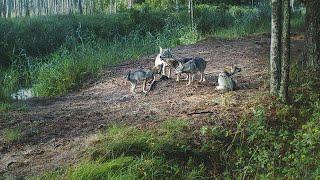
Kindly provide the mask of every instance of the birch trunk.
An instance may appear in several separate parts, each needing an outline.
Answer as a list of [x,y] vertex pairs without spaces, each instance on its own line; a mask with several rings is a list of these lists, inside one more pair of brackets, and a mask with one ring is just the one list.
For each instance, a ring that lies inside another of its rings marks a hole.
[[283,7],[283,20],[282,39],[282,55],[281,74],[281,80],[279,96],[283,102],[287,102],[288,100],[288,92],[289,80],[290,60],[290,21],[291,13],[290,4],[290,0],[283,0],[282,5],[283,3],[282,9]]
[[305,35],[305,51],[306,61],[310,68],[314,70],[316,74],[320,76],[320,13],[319,8],[320,10],[320,4],[318,0],[310,0],[306,1],[306,23],[307,25]]
[[270,93],[274,95],[278,95],[279,94],[280,80],[280,72],[281,66],[280,62],[281,54],[281,38],[280,40],[281,34],[281,14],[280,16],[281,8],[281,0],[272,0],[271,3],[272,8],[271,25],[271,36],[270,57]]

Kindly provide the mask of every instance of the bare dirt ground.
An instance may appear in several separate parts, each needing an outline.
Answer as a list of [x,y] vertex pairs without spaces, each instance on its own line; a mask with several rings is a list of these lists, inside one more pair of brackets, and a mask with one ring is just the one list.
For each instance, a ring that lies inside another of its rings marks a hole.
[[[127,71],[137,69],[141,67],[150,67],[154,65],[155,54],[142,58],[137,61],[106,69],[99,80],[91,80],[80,90],[60,97],[48,99],[34,99],[26,101],[28,107],[28,111],[16,111],[12,112],[0,121],[0,135],[6,128],[13,128],[20,129],[22,133],[22,139],[15,143],[5,143],[4,138],[0,137],[0,176],[22,177],[40,174],[46,171],[69,165],[77,162],[100,130],[105,128],[115,123],[119,123],[144,127],[153,126],[162,121],[172,118],[190,119],[193,123],[200,126],[204,124],[217,124],[225,126],[234,126],[241,115],[244,105],[253,98],[262,93],[266,92],[268,87],[267,81],[269,44],[270,40],[267,35],[261,35],[235,40],[206,39],[194,45],[180,46],[173,49],[173,55],[177,57],[186,57],[199,56],[204,58],[207,62],[206,76],[207,82],[201,83],[195,82],[188,87],[185,81],[175,82],[175,77],[169,80],[158,81],[154,90],[147,95],[139,94],[132,96],[129,92],[130,85],[124,78]],[[240,86],[238,90],[230,93],[223,93],[214,89],[217,84],[217,75],[225,66],[234,64],[242,67],[242,72],[235,77]],[[295,40],[293,47],[301,46],[301,41]],[[141,92],[141,85],[136,89]]]

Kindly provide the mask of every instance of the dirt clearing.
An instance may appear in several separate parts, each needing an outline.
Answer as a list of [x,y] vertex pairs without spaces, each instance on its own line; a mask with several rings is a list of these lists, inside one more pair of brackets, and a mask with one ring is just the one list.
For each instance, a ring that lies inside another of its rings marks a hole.
[[[169,80],[157,82],[155,89],[147,95],[139,94],[133,96],[129,94],[130,84],[123,78],[128,70],[134,70],[140,67],[150,67],[154,65],[155,54],[142,58],[137,61],[106,69],[99,80],[89,82],[81,90],[60,97],[49,99],[33,99],[26,101],[29,110],[11,112],[0,120],[0,176],[23,177],[27,175],[34,175],[78,162],[86,147],[96,138],[96,133],[115,123],[119,123],[144,127],[153,126],[169,118],[180,118],[187,119],[200,126],[204,124],[216,124],[224,126],[234,126],[241,115],[243,106],[251,99],[262,93],[266,92],[268,87],[267,75],[268,69],[269,38],[265,36],[249,37],[237,40],[207,39],[193,45],[175,47],[172,51],[175,57],[192,57],[199,56],[204,58],[207,62],[206,76],[207,82],[200,84],[196,82],[187,87],[187,81],[176,82],[174,77]],[[215,90],[218,73],[223,70],[225,66],[234,64],[242,68],[242,72],[234,77],[241,87],[236,92],[224,93]],[[9,128],[21,130],[22,138],[19,142],[11,144],[5,142],[2,133]],[[295,40],[293,44],[293,49],[301,45],[302,41]],[[141,92],[141,85],[136,89]]]

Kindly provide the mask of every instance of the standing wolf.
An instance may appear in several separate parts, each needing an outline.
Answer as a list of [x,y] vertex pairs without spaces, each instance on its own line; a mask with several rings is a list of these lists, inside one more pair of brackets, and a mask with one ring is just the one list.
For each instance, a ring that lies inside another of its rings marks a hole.
[[[163,65],[159,65],[155,67],[154,67],[151,69],[141,69],[133,72],[129,71],[127,74],[126,78],[131,84],[131,93],[136,94],[135,90],[136,86],[139,81],[143,81],[143,86],[142,88],[144,93],[146,94],[151,90],[153,85],[154,85],[155,80],[155,76],[156,74],[160,74],[162,69]],[[152,80],[150,87],[148,91],[146,89],[146,83],[151,80]]]
[[[166,59],[172,58],[171,50],[169,49],[162,49],[160,46],[160,52],[157,56],[155,60],[155,65],[156,67],[160,65],[164,65],[162,66],[162,70],[161,74],[165,76],[166,76],[166,70],[169,65],[165,60]],[[168,75],[169,79],[171,75],[171,70],[169,67],[169,71]]]
[[236,86],[236,81],[232,79],[232,76],[237,73],[240,72],[241,72],[241,68],[234,66],[230,66],[232,67],[226,67],[224,71],[219,74],[218,80],[218,84],[220,84],[215,88],[218,90],[224,90],[231,91],[235,90]]
[[[193,59],[193,58],[188,57],[188,58],[177,59],[171,58],[164,61],[169,65],[170,68],[176,69],[179,65],[179,63],[184,64]],[[180,80],[181,73],[175,75],[177,75],[176,81],[179,82]],[[187,76],[186,80],[190,79],[189,78],[189,76]]]
[[194,58],[185,63],[177,62],[179,63],[178,67],[175,68],[176,74],[187,73],[189,78],[189,81],[187,85],[190,85],[192,81],[193,83],[194,76],[195,74],[200,73],[201,76],[199,82],[203,82],[205,81],[205,77],[204,72],[206,68],[207,63],[203,58],[197,57],[195,58]]

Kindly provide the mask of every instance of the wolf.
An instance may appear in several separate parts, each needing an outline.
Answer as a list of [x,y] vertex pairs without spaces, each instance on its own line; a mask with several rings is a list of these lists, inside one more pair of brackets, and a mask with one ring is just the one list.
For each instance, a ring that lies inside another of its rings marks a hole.
[[[193,59],[194,58],[186,57],[188,58],[176,59],[172,58],[164,60],[169,66],[170,67],[174,69],[176,69],[179,65],[179,63],[185,64],[187,62]],[[178,83],[180,80],[181,73],[177,74],[175,75],[177,75],[176,80]],[[189,78],[188,73],[187,76],[186,80],[190,79]]]
[[[126,76],[127,82],[128,80],[131,84],[131,88],[130,90],[132,94],[136,94],[135,89],[139,81],[143,81],[143,88],[142,86],[143,93],[147,94],[152,88],[154,84],[156,78],[155,77],[156,74],[160,74],[162,70],[163,65],[159,65],[157,66],[156,66],[151,69],[141,69],[133,72],[129,71]],[[150,87],[148,91],[146,89],[146,84],[151,80],[153,81],[150,83]]]
[[[160,48],[160,52],[157,56],[155,60],[155,67],[159,66],[160,65],[164,65],[162,66],[162,70],[161,74],[164,76],[166,76],[166,70],[169,65],[169,64],[166,63],[165,59],[168,59],[173,57],[171,53],[171,49],[170,48],[166,49],[161,49],[163,48],[159,47]],[[168,75],[169,79],[171,75],[171,70],[169,67],[169,71]]]
[[195,57],[183,64],[182,62],[178,62],[179,65],[175,68],[175,70],[176,74],[187,73],[189,78],[189,81],[187,85],[190,85],[192,81],[193,83],[194,76],[195,74],[200,73],[201,76],[199,82],[203,82],[206,81],[205,78],[204,72],[206,68],[207,63],[204,59],[199,57]]
[[232,65],[230,68],[230,66],[225,68],[224,72],[219,73],[218,80],[218,84],[219,84],[216,88],[217,90],[221,90],[234,91],[236,88],[236,81],[232,79],[232,76],[237,73],[240,72],[241,72],[241,68],[240,68],[236,66]]

